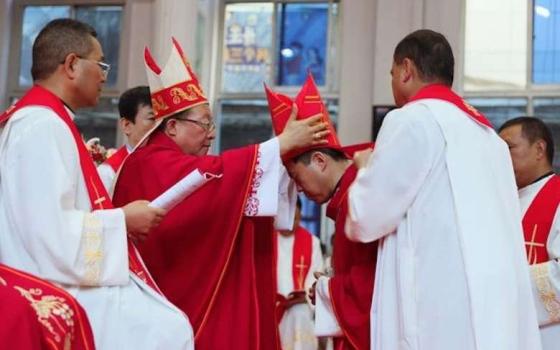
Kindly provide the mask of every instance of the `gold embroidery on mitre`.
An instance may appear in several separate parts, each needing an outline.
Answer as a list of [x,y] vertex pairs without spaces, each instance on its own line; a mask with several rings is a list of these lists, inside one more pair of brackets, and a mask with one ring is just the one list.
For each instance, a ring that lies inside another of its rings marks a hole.
[[170,90],[170,94],[172,98],[173,103],[177,105],[181,103],[185,100],[188,101],[195,101],[201,98],[205,98],[201,90],[193,84],[188,84],[185,90],[180,87],[175,87]]
[[548,264],[541,264],[537,265],[533,265],[531,268],[534,277],[537,290],[540,298],[543,304],[546,311],[548,312],[550,323],[554,323],[560,321],[560,303],[554,290],[550,282],[549,277],[548,268]]
[[61,319],[69,328],[72,335],[74,332],[74,312],[66,302],[65,298],[49,295],[42,296],[43,292],[40,288],[33,288],[28,290],[18,286],[13,286],[24,298],[28,300],[35,311],[39,321],[53,336],[56,342],[61,342],[61,338],[59,333],[55,328],[63,332],[67,331],[60,325],[60,321],[55,318]]
[[160,111],[163,111],[168,109],[169,107],[166,105],[161,96],[151,97],[153,112],[154,110],[154,114],[158,115]]

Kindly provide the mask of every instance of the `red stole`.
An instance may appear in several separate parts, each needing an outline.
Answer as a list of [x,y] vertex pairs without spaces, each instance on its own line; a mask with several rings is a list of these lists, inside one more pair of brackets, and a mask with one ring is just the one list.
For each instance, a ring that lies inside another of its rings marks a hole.
[[524,233],[526,251],[529,264],[536,264],[545,262],[549,260],[546,244],[550,231],[560,200],[560,176],[554,174],[541,189],[533,200],[526,212],[522,222]]
[[[75,141],[79,157],[80,165],[90,200],[92,211],[96,210],[109,209],[114,208],[110,198],[101,180],[94,164],[76,126],[67,111],[61,99],[48,90],[36,84],[14,105],[9,108],[4,114],[0,116],[0,123],[7,121],[15,112],[22,108],[32,106],[41,106],[50,109],[57,114],[60,118],[68,127]],[[132,272],[155,290],[160,291],[144,266],[137,251],[132,242],[128,239],[128,247],[129,267]]]
[[[292,267],[293,291],[305,291],[305,281],[311,267],[313,243],[311,233],[301,226],[298,226],[294,234],[294,240],[292,260]],[[279,324],[286,310],[287,299],[284,295],[277,293],[276,310],[276,316]],[[279,255],[275,254],[277,260]]]
[[349,241],[345,234],[344,228],[348,210],[348,189],[358,173],[355,166],[351,165],[345,172],[340,180],[338,188],[329,203],[327,209],[327,216],[335,221],[335,235],[332,260],[334,274],[329,283],[329,290],[333,309],[344,336],[334,339],[336,349],[355,349],[359,350],[370,349],[370,312],[373,293],[374,279],[376,264],[378,242],[374,242],[365,244]]
[[2,327],[0,327],[0,347],[4,348],[28,350],[43,349],[55,349],[95,350],[94,340],[90,325],[85,312],[73,297],[64,290],[36,277],[0,264],[0,313],[2,317]]
[[419,90],[416,95],[409,99],[408,103],[422,99],[437,99],[446,101],[453,104],[464,112],[468,114],[471,119],[484,126],[492,128],[492,125],[487,118],[453,91],[448,86],[440,84],[433,84],[424,87]]
[[301,291],[305,290],[305,281],[310,269],[312,257],[312,234],[304,228],[300,226],[298,226],[294,234],[294,243],[292,261],[292,272],[294,291]]
[[274,311],[276,292],[275,238],[271,218],[252,218],[243,216],[257,164],[257,146],[250,146],[225,152],[220,156],[195,156],[184,154],[174,141],[161,132],[156,132],[150,136],[147,144],[129,155],[122,166],[115,187],[114,202],[120,206],[137,199],[153,200],[168,188],[194,169],[222,174],[221,178],[211,181],[169,211],[161,223],[139,247],[143,259],[166,296],[188,315],[195,333],[195,345],[198,350],[235,348],[252,350],[273,348],[278,341]]
[[128,150],[126,146],[122,146],[112,155],[107,159],[106,159],[105,163],[109,165],[113,170],[116,174],[117,173],[122,164],[128,155],[129,154]]

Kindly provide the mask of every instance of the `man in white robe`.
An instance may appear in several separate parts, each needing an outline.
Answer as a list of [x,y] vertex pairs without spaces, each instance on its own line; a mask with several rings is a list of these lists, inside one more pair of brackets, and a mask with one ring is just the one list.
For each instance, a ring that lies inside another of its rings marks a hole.
[[547,350],[559,349],[560,344],[560,265],[557,261],[560,257],[560,212],[558,208],[560,201],[560,177],[554,174],[552,164],[554,157],[554,144],[550,130],[542,120],[532,117],[520,117],[508,121],[500,127],[499,134],[509,146],[517,184],[519,188],[519,197],[523,219],[523,224],[527,257],[530,268],[533,291],[543,348]]
[[[193,349],[193,334],[187,317],[153,287],[148,285],[149,276],[140,277],[129,269],[129,262],[142,262],[128,253],[127,230],[133,237],[138,233],[146,234],[162,220],[164,210],[148,207],[148,201],[138,201],[121,208],[93,211],[89,189],[96,184],[102,186],[90,157],[82,157],[87,152],[72,121],[74,114],[72,110],[96,104],[109,67],[102,62],[103,53],[95,32],[89,25],[70,19],[61,19],[50,22],[39,34],[33,46],[33,63],[32,74],[36,85],[19,102],[0,117],[1,128],[0,139],[0,261],[48,280],[64,288],[77,298],[88,314],[98,349]],[[91,178],[84,178],[85,170],[89,166]],[[95,204],[110,202],[102,197]]]
[[147,132],[155,125],[155,120],[153,111],[151,105],[149,86],[138,86],[127,90],[120,96],[118,106],[120,118],[119,121],[119,126],[125,136],[125,144],[101,164],[97,168],[102,181],[107,191],[111,193],[116,175],[122,164],[127,156],[142,139]]
[[454,60],[450,45],[441,34],[428,30],[420,30],[407,35],[396,47],[391,71],[393,92],[397,106],[402,107],[389,113],[385,119],[372,154],[363,153],[355,156],[355,161],[360,170],[349,192],[349,216],[345,232],[350,239],[363,242],[380,240],[371,319],[371,348],[379,350],[419,349],[426,350],[490,350],[501,349],[516,350],[541,349],[527,266],[524,255],[518,203],[513,173],[506,145],[495,133],[487,120],[452,91]]
[[[318,345],[317,338],[314,334],[313,310],[306,297],[306,291],[310,289],[315,281],[314,272],[323,272],[323,260],[320,241],[317,237],[299,226],[301,213],[298,199],[293,229],[279,231],[277,235],[278,243],[277,249],[278,253],[277,268],[277,284],[278,294],[285,298],[285,310],[280,321],[279,328],[280,338],[283,350],[316,350]],[[302,246],[306,240],[295,238],[298,234],[307,238],[311,241],[309,252],[305,251],[307,247],[295,247],[296,242]],[[300,257],[295,259],[296,251],[303,253]],[[305,262],[309,258],[311,262]],[[300,230],[299,234],[295,230]],[[304,257],[306,253],[310,255]]]

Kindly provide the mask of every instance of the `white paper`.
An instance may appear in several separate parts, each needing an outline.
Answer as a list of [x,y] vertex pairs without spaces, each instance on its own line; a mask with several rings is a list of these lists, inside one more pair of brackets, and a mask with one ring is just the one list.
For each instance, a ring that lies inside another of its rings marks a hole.
[[218,175],[207,173],[202,174],[198,169],[190,173],[155,199],[149,204],[150,206],[164,209],[168,211],[170,210],[183,200],[212,179],[221,177],[222,175]]

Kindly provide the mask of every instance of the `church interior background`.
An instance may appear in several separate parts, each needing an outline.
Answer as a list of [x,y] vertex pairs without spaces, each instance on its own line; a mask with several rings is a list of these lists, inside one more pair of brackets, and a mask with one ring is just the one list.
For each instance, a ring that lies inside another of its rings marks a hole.
[[[121,145],[122,138],[117,129],[117,103],[119,94],[128,88],[146,83],[143,62],[143,49],[148,45],[159,60],[167,57],[171,35],[182,43],[211,101],[218,129],[214,152],[266,140],[272,136],[263,82],[284,93],[294,95],[309,71],[315,77],[343,144],[373,140],[384,115],[393,105],[389,74],[394,46],[408,32],[421,28],[429,28],[444,33],[452,45],[456,61],[454,88],[466,97],[468,102],[486,114],[496,127],[511,118],[523,115],[538,116],[551,126],[556,144],[555,169],[560,167],[560,1],[548,0],[275,0],[268,1],[233,0],[0,0],[0,107],[4,109],[20,97],[30,85],[31,46],[39,30],[50,20],[62,17],[72,17],[93,25],[97,31],[108,62],[112,67],[99,106],[78,113],[77,122],[85,138],[99,137],[103,145],[111,147]],[[324,209],[304,199],[303,224],[327,243],[333,224],[324,216]]]

